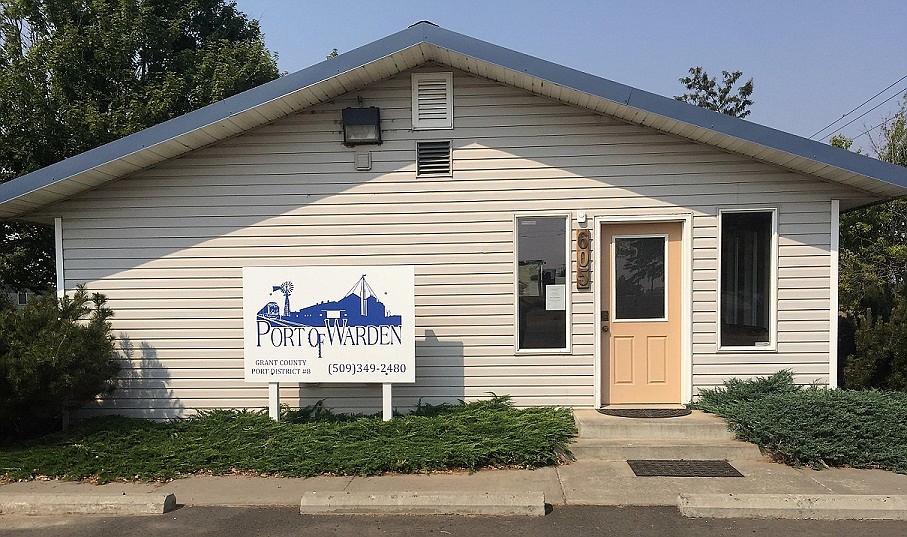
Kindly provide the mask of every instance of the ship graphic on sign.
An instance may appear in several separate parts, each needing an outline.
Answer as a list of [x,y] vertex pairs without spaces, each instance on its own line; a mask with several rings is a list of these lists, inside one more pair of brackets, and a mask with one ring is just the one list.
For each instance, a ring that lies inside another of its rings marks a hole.
[[282,311],[279,303],[272,301],[267,303],[257,314],[257,320],[266,322],[272,327],[324,327],[328,325],[341,326],[402,326],[402,315],[389,315],[384,304],[379,300],[375,292],[366,280],[366,275],[362,275],[345,296],[337,301],[324,301],[293,312],[290,307],[290,297],[295,287],[291,281],[285,281],[281,285],[273,286],[271,294],[279,292],[285,296]]

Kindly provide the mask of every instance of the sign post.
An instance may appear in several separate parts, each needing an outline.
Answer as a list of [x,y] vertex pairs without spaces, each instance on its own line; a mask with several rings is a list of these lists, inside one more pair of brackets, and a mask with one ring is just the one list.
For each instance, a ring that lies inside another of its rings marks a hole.
[[389,421],[393,418],[392,399],[392,383],[385,383],[382,385],[383,421]]
[[244,267],[243,272],[243,317],[245,381],[269,384],[269,416],[279,419],[279,383],[382,383],[382,408],[385,421],[392,417],[392,383],[415,383],[415,335],[414,270],[412,266],[342,266],[338,267]]
[[279,393],[279,382],[271,382],[269,385],[269,416],[275,421],[279,421],[280,404]]

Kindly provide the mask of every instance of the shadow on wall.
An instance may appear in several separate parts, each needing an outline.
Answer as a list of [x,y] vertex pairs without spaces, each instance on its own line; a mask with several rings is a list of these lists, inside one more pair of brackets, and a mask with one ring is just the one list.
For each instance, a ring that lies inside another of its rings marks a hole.
[[[421,404],[457,403],[465,398],[464,342],[439,339],[433,330],[426,328],[424,338],[416,338],[416,382],[412,384],[393,384],[393,407],[396,412],[406,414]],[[338,384],[320,383],[316,384],[300,384],[298,390],[298,402],[300,407],[311,405],[323,399],[325,408],[338,413],[373,414],[382,411],[382,384]]]
[[124,333],[119,333],[117,340],[119,351],[119,358],[122,368],[118,376],[116,388],[109,398],[100,400],[93,406],[87,406],[82,412],[87,416],[106,414],[118,414],[133,417],[160,419],[176,417],[183,414],[184,406],[174,395],[169,386],[171,376],[168,370],[157,358],[157,352],[148,342],[141,342],[137,353],[134,342]]

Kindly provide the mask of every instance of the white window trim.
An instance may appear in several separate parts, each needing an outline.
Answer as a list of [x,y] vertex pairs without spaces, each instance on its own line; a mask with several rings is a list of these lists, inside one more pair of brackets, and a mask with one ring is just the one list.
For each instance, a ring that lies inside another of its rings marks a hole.
[[[513,219],[513,244],[514,248],[513,261],[513,283],[514,317],[513,325],[514,331],[514,355],[535,355],[572,354],[572,305],[573,283],[573,262],[571,252],[573,229],[571,213],[515,213]],[[527,218],[551,218],[553,217],[563,218],[565,226],[565,258],[567,269],[566,284],[566,347],[562,348],[534,349],[521,349],[519,345],[519,231],[518,224],[520,219]]]
[[[411,102],[413,130],[448,129],[453,129],[453,72],[431,72],[429,73],[413,73],[411,80],[412,101]],[[446,85],[447,103],[447,120],[419,120],[418,105],[418,92],[419,82],[423,80],[443,81]]]
[[[717,305],[716,334],[717,353],[777,353],[778,283],[778,262],[779,258],[778,247],[779,242],[778,229],[778,207],[761,207],[757,208],[718,208],[718,236],[717,259]],[[770,248],[770,264],[771,268],[769,289],[770,293],[769,302],[769,344],[756,346],[721,346],[721,330],[722,308],[721,290],[722,274],[721,268],[723,215],[728,214],[751,213],[755,212],[772,213],[771,233],[772,237]]]
[[610,270],[609,294],[610,302],[609,306],[611,314],[611,323],[660,322],[667,322],[669,313],[668,299],[669,297],[669,265],[668,261],[669,243],[669,236],[666,234],[633,234],[631,235],[612,235],[610,247],[610,267],[616,267],[616,239],[635,238],[661,238],[664,242],[665,289],[664,296],[664,316],[659,318],[621,319],[617,317],[616,298],[616,270]]

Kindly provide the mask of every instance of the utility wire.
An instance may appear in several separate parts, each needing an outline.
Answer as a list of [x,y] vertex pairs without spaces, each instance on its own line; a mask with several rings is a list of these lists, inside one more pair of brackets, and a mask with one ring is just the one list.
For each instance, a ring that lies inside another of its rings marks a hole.
[[[881,102],[847,123],[835,129],[839,132],[851,124],[865,116],[882,105],[901,95],[900,90],[887,99]],[[829,138],[831,134],[825,134],[821,139]]]
[[907,73],[898,80],[879,92],[839,118],[824,127],[809,137],[811,139],[851,114],[886,91],[907,78]]
[[876,125],[868,129],[853,137],[851,140],[855,140],[860,137],[867,134],[872,131],[884,125],[888,121],[883,121],[883,122]]

